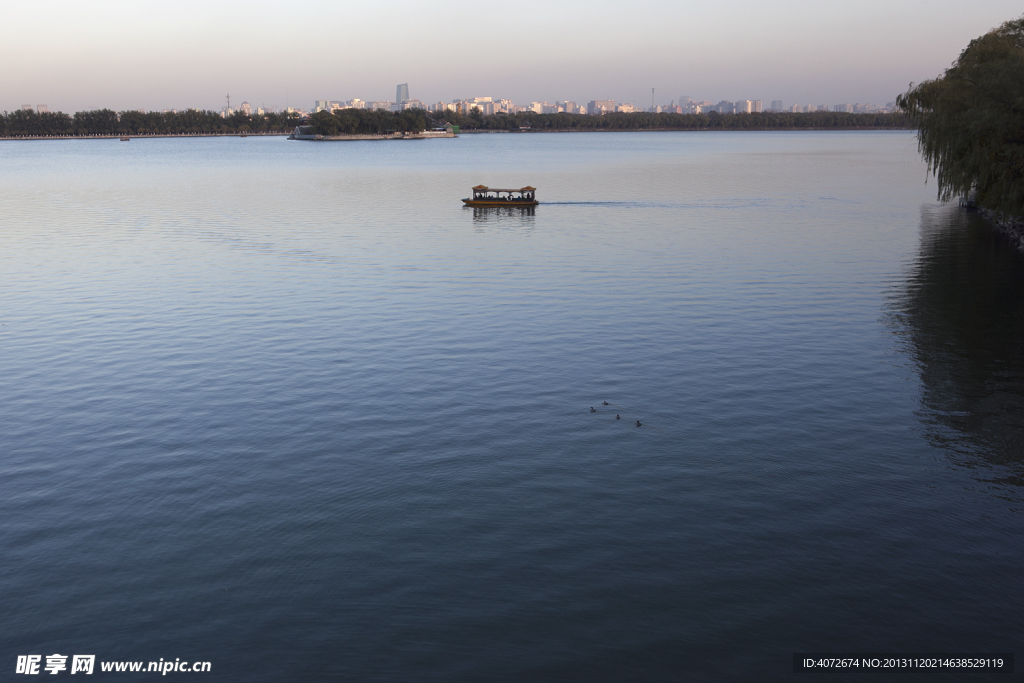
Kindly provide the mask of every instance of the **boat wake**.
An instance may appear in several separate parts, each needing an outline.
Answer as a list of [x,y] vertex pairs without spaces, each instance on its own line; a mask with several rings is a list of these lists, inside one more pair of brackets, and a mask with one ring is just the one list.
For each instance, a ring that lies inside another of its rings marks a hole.
[[650,201],[543,201],[537,203],[542,206],[567,206],[590,207],[602,207],[632,209],[670,209],[689,208],[693,205],[687,204],[670,203]]
[[763,200],[747,201],[724,200],[716,202],[696,202],[680,203],[649,201],[549,201],[538,202],[540,206],[563,206],[610,207],[632,209],[673,209],[677,210],[694,209],[712,209],[721,210],[740,209],[754,207],[764,207],[769,203]]
[[645,207],[656,206],[655,204],[631,201],[558,201],[554,202],[544,201],[540,205],[572,205],[595,206],[608,206],[631,207]]

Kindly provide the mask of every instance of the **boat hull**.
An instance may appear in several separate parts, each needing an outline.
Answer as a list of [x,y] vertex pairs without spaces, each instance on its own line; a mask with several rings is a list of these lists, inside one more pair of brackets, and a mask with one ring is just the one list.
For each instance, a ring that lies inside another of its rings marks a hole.
[[510,201],[502,200],[485,200],[463,199],[464,205],[474,207],[532,207],[538,205],[538,200],[514,200]]

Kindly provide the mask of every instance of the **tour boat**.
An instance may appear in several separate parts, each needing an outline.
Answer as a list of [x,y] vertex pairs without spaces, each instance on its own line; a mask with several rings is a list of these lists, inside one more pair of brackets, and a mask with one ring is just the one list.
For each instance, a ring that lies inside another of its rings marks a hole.
[[535,198],[536,188],[528,186],[517,189],[508,189],[490,188],[481,184],[472,188],[472,197],[463,199],[465,205],[473,207],[530,207],[535,206],[539,203]]

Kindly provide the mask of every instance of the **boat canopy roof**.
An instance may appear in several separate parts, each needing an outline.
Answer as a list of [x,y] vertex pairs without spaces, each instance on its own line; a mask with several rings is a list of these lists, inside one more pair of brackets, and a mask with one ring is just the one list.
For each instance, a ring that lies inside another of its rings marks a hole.
[[491,188],[483,185],[479,185],[472,188],[472,190],[481,192],[485,191],[496,192],[524,192],[535,191],[536,188],[529,186],[518,188]]

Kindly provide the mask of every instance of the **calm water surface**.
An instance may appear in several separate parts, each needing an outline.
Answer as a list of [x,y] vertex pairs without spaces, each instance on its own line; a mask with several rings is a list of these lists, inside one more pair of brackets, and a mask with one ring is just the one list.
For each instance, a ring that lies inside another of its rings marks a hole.
[[[11,676],[17,654],[94,653],[99,661],[172,659],[212,661],[204,680],[503,681],[788,680],[795,651],[1011,651],[1024,634],[1024,533],[1024,261],[975,216],[936,202],[910,132],[803,133],[484,135],[421,142],[316,144],[273,138],[0,143],[0,596],[2,668]],[[543,203],[532,214],[465,210],[458,200],[478,183],[536,187]]]

